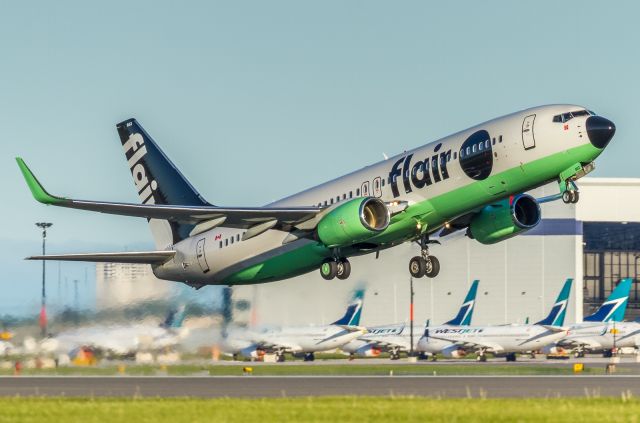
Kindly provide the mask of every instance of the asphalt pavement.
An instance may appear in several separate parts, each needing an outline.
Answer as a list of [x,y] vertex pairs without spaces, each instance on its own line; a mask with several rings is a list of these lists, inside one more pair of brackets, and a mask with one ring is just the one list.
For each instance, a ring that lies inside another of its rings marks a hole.
[[503,397],[581,397],[634,395],[640,397],[640,376],[634,375],[602,376],[571,375],[567,376],[358,376],[290,376],[168,377],[136,377],[126,376],[104,377],[0,377],[0,396],[127,397],[242,397],[246,398],[269,397],[326,396],[348,395],[371,396],[412,395],[416,396],[492,398]]

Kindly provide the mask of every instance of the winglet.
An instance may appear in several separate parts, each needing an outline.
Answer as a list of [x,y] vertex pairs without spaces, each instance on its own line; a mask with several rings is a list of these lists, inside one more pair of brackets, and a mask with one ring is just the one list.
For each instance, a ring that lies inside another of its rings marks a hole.
[[60,203],[65,199],[53,196],[48,193],[40,183],[21,157],[16,157],[16,161],[34,198],[39,202],[47,205]]

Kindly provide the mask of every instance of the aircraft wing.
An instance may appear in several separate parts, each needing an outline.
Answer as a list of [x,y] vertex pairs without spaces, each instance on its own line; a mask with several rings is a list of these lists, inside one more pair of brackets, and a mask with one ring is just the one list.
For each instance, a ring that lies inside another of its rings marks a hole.
[[[405,350],[410,350],[411,347],[409,342],[402,337],[369,337],[362,339],[365,341],[377,347],[384,348],[399,348]],[[416,339],[420,338],[416,335]]]
[[452,344],[458,346],[463,349],[468,350],[476,350],[481,349],[488,350],[494,352],[500,352],[504,349],[501,345],[494,343],[483,342],[474,340],[454,341],[450,339],[446,338],[438,337],[429,335],[429,338],[450,342]]
[[600,343],[589,337],[582,337],[578,338],[569,338],[563,339],[558,342],[558,345],[568,348],[577,347],[581,347],[592,350],[596,350],[602,348],[602,346]]
[[361,326],[347,325],[333,325],[339,327],[348,332],[362,332],[363,334],[367,332],[366,328]]
[[16,158],[19,167],[34,198],[43,204],[98,212],[102,213],[153,219],[158,219],[197,224],[209,221],[215,221],[209,229],[222,223],[229,227],[244,228],[254,227],[259,224],[273,223],[268,229],[278,223],[291,224],[300,223],[311,219],[324,209],[317,207],[233,207],[201,206],[163,205],[106,202],[79,200],[56,196],[49,194],[21,158]]
[[148,251],[146,252],[129,252],[107,253],[88,253],[74,254],[44,255],[32,256],[25,258],[28,260],[56,260],[71,261],[94,262],[128,263],[145,264],[161,264],[173,258],[175,251]]

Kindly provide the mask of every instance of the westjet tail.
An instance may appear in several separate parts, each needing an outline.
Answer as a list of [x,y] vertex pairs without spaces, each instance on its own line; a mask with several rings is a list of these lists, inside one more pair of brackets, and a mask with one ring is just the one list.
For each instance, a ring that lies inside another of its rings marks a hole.
[[607,322],[612,321],[619,322],[623,320],[627,305],[632,282],[632,278],[626,278],[621,280],[615,289],[611,293],[607,299],[595,313],[584,318],[584,322]]
[[563,326],[565,318],[570,293],[573,281],[574,280],[568,277],[559,295],[548,316],[542,320],[535,323],[535,324],[540,325],[559,326]]
[[479,280],[474,280],[471,286],[457,315],[451,320],[445,323],[445,325],[468,326],[470,325],[473,313],[475,306],[475,302]]
[[353,298],[351,302],[348,306],[344,316],[338,320],[332,323],[332,325],[349,326],[359,326],[360,321],[363,302],[364,294],[364,290],[358,290],[354,292]]

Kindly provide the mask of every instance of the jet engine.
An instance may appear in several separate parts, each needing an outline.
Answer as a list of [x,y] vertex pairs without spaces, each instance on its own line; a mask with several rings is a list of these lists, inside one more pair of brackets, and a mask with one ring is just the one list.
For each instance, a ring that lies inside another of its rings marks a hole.
[[370,357],[377,357],[381,354],[381,350],[377,347],[371,344],[368,344],[361,347],[356,350],[355,354],[359,356]]
[[390,213],[384,202],[376,198],[370,197],[364,197],[351,200],[339,205],[325,215],[317,225],[317,235],[322,243],[331,248],[349,246],[366,240],[383,231],[388,227],[390,220]]
[[540,206],[536,199],[527,194],[521,194],[485,207],[475,216],[471,220],[467,234],[472,238],[483,244],[493,244],[510,238],[514,236],[525,232],[533,228],[540,222],[541,216]]
[[462,358],[466,356],[466,351],[458,347],[459,346],[452,345],[452,346],[445,348],[441,351],[445,358]]

